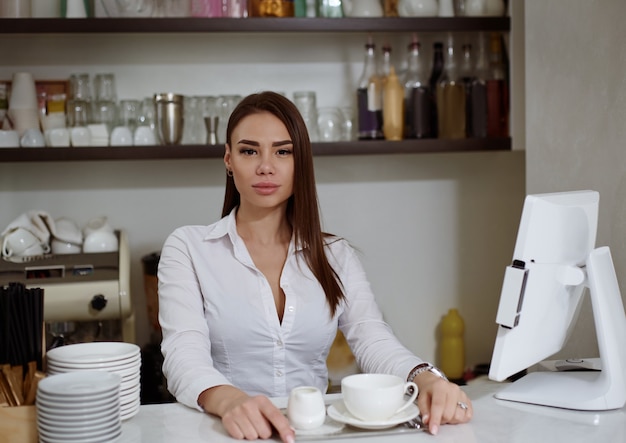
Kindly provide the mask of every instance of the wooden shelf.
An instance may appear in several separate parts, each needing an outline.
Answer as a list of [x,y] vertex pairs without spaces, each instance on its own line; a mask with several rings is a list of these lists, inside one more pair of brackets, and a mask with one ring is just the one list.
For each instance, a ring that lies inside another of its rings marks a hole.
[[[77,19],[42,18],[24,19],[0,19],[0,35],[40,34],[145,33],[337,33],[372,32],[446,32],[490,31],[509,32],[511,25],[510,17],[462,17],[442,18],[438,17],[396,18],[385,17],[381,18],[153,18],[99,18]],[[13,162],[126,160],[174,159],[218,158],[223,156],[223,146],[190,145],[174,146],[149,146],[66,148],[18,148],[0,149],[0,163]],[[391,142],[385,140],[330,143],[313,143],[313,151],[315,156],[340,155],[374,155],[404,153],[424,153],[511,150],[511,138],[496,139],[474,139],[452,140],[428,139]]]
[[[0,149],[0,163],[15,162],[85,161],[108,160],[135,160],[221,158],[224,152],[223,145],[178,145],[176,146],[133,146],[66,148],[6,148]],[[380,140],[349,142],[325,143],[313,143],[313,152],[315,156],[375,155],[417,153],[469,152],[484,151],[505,151],[511,149],[511,138],[481,139],[446,140],[437,139],[405,140],[395,142]]]
[[77,19],[40,18],[32,19],[0,19],[0,34],[83,33],[202,33],[214,32],[233,33],[258,32],[404,32],[493,31],[510,32],[510,17],[457,17],[447,18],[431,17],[409,18],[387,17],[385,18],[204,18],[99,18]]

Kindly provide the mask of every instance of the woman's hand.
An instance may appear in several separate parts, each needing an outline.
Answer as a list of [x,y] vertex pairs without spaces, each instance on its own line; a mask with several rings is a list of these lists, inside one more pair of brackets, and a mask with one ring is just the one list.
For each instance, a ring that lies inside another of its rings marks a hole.
[[421,412],[424,423],[428,425],[429,432],[435,436],[438,432],[440,424],[455,424],[468,422],[472,418],[473,412],[473,408],[471,402],[465,392],[459,388],[459,386],[444,379],[430,372],[425,371],[416,376],[413,381],[418,385],[419,391],[417,402],[419,408]]
[[271,437],[274,429],[278,432],[283,443],[294,443],[295,434],[288,420],[272,402],[266,396],[259,396],[251,397],[233,386],[223,385],[206,390],[198,397],[198,403],[207,412],[221,417],[223,425],[231,437],[238,439],[254,440],[259,439],[267,439]]

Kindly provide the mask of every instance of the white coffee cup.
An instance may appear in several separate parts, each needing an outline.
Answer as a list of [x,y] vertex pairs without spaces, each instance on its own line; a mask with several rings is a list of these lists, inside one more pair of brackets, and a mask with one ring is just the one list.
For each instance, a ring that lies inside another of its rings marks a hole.
[[25,130],[20,140],[20,145],[27,148],[32,147],[44,147],[46,146],[44,134],[38,129],[30,128]]
[[132,132],[129,127],[123,126],[116,126],[112,131],[110,137],[110,146],[133,146],[133,136]]
[[154,130],[148,126],[140,126],[136,128],[133,138],[133,145],[138,146],[149,146],[157,144],[156,137]]
[[108,222],[108,218],[105,216],[100,216],[92,218],[88,221],[83,230],[84,236],[85,238],[92,233],[99,231],[112,232],[114,231]]
[[89,131],[87,127],[72,127],[70,130],[70,135],[71,145],[74,147],[86,147],[91,146],[91,136]]
[[292,389],[288,398],[287,415],[291,425],[296,429],[305,430],[315,429],[324,423],[326,414],[326,410],[322,393],[318,388],[311,386],[303,386]]
[[55,128],[46,130],[44,134],[46,141],[46,145],[50,147],[70,147],[70,131],[66,128]]
[[19,147],[20,144],[19,139],[19,133],[14,130],[0,130],[0,148],[12,148]]
[[44,249],[39,240],[30,230],[20,227],[10,232],[4,236],[2,244],[2,255],[6,257],[16,256],[37,255],[44,253]]
[[80,245],[83,240],[83,234],[80,228],[77,223],[73,220],[66,217],[62,217],[55,220],[55,238],[64,242],[72,243]]
[[[418,389],[414,382],[406,382],[398,376],[386,374],[355,374],[343,378],[341,382],[343,401],[348,411],[355,417],[360,420],[369,422],[386,420],[410,406],[417,399]],[[409,398],[404,398],[410,389],[412,391]]]
[[81,252],[81,245],[54,238],[51,242],[51,250],[53,254],[61,255],[64,254],[76,254]]
[[115,233],[107,231],[96,231],[87,235],[84,241],[82,249],[84,253],[100,253],[117,251],[119,247],[119,243]]

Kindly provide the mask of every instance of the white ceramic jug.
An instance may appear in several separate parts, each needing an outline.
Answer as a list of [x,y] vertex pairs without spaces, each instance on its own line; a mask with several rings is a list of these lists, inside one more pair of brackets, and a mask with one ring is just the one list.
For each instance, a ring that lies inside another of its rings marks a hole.
[[347,17],[383,17],[384,12],[381,0],[342,0],[342,4],[344,15]]
[[398,14],[402,17],[425,16],[438,16],[438,0],[399,0],[398,7]]

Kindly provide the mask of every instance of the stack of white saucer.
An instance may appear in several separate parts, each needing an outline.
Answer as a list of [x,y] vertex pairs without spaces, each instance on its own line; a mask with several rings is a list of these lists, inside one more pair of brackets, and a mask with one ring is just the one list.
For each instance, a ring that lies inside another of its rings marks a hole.
[[117,374],[121,377],[121,384],[119,394],[121,419],[126,420],[137,414],[140,406],[140,382],[141,360],[140,348],[135,344],[119,342],[92,342],[68,345],[55,348],[47,352],[47,374],[52,375],[80,371],[105,371]]
[[120,404],[119,391],[122,378],[116,374],[99,371],[82,371],[55,375],[47,377],[40,381],[38,385],[36,401],[37,409],[37,427],[39,435],[39,443],[61,443],[74,442],[78,443],[114,441],[121,435]]

